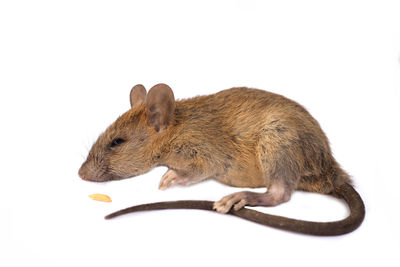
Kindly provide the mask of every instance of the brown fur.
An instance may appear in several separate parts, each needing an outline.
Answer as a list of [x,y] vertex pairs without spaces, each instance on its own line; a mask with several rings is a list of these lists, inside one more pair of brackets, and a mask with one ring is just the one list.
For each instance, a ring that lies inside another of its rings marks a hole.
[[[160,184],[161,190],[176,184],[185,185],[211,178],[228,185],[239,187],[269,187],[268,191],[263,194],[243,192],[230,195],[215,203],[214,208],[221,212],[227,213],[232,207],[237,211],[246,205],[253,206],[259,205],[268,206],[275,205],[289,200],[292,193],[296,189],[327,194],[334,193],[336,188],[346,183],[352,184],[348,174],[341,168],[332,155],[327,138],[317,122],[301,105],[280,95],[256,89],[243,88],[234,88],[222,91],[216,94],[175,101],[172,91],[167,85],[160,84],[152,88],[146,98],[140,86],[141,96],[131,99],[132,108],[116,120],[99,138],[92,148],[86,161],[78,172],[83,179],[95,181],[105,181],[125,178],[142,174],[157,166],[166,166],[170,169],[164,176]],[[118,140],[123,143],[113,146]]]

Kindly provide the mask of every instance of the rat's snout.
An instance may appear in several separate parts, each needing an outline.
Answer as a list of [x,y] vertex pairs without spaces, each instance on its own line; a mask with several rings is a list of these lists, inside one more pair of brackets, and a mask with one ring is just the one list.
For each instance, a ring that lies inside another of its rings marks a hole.
[[82,179],[86,181],[95,181],[95,182],[99,181],[97,172],[93,170],[88,162],[84,162],[86,163],[83,163],[78,172],[78,174],[80,177]]
[[108,173],[103,171],[104,168],[101,166],[95,166],[92,161],[85,161],[87,162],[83,163],[78,172],[78,174],[80,178],[86,181],[99,182],[104,182],[118,179],[119,177],[113,174]]
[[81,179],[86,180],[91,180],[87,178],[90,176],[88,174],[87,168],[85,168],[85,164],[83,164],[80,168],[78,172],[78,176],[79,175]]

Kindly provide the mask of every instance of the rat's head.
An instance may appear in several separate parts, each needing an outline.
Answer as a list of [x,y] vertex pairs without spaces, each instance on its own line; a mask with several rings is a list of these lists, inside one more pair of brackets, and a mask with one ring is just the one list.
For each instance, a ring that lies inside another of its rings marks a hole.
[[149,90],[148,95],[143,85],[137,85],[131,89],[130,97],[131,109],[118,118],[113,124],[109,126],[106,130],[98,139],[92,147],[86,160],[79,170],[79,176],[85,180],[99,182],[123,179],[145,173],[158,164],[151,158],[160,145],[157,136],[166,129],[173,115],[175,104],[173,92],[166,84],[158,84]]

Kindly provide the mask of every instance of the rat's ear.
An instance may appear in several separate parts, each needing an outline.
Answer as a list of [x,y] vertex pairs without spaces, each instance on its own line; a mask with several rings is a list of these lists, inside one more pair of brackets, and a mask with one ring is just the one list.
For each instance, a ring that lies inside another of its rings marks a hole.
[[175,102],[174,95],[171,89],[168,85],[164,84],[157,84],[149,90],[146,100],[146,116],[147,124],[153,127],[155,130],[157,132],[165,130],[169,123],[173,115],[175,108]]
[[130,100],[131,108],[137,107],[138,106],[145,102],[147,92],[144,86],[140,84],[137,85],[136,85],[131,89],[130,96]]

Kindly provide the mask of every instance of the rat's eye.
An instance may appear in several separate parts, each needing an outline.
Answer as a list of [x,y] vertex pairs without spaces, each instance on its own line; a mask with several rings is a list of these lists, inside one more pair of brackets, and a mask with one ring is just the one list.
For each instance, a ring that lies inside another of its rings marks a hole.
[[121,138],[117,138],[115,139],[111,142],[110,147],[112,148],[121,144],[125,142],[125,140]]

